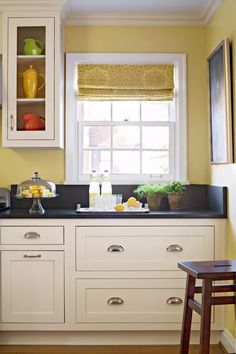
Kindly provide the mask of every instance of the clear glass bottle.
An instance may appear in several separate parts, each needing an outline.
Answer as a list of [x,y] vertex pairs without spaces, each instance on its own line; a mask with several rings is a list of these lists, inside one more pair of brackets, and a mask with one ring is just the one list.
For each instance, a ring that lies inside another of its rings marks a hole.
[[89,194],[89,207],[91,208],[95,208],[97,203],[97,199],[100,193],[99,183],[98,178],[96,171],[97,170],[92,170],[91,176],[90,177]]
[[108,170],[105,170],[103,175],[102,178],[101,194],[104,196],[110,196],[112,193],[112,188],[110,180],[110,176],[109,175]]

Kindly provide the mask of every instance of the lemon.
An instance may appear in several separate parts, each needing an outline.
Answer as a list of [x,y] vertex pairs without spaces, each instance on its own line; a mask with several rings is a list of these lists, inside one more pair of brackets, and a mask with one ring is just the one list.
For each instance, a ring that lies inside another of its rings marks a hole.
[[127,202],[127,206],[130,207],[136,207],[137,205],[137,201],[135,197],[130,197]]
[[117,204],[114,208],[117,212],[121,212],[124,211],[125,207],[123,204]]

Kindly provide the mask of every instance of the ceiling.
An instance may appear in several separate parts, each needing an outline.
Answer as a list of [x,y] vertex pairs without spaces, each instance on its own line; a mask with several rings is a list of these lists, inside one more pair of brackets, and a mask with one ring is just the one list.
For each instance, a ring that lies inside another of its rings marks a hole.
[[36,0],[0,0],[0,11],[19,9],[23,11],[41,11],[39,10],[47,11],[54,10],[61,11],[65,24],[84,25],[153,25],[182,26],[186,25],[203,26],[207,24],[223,0]]
[[223,0],[68,0],[66,13],[67,23],[76,24],[130,24],[143,25],[147,24],[156,25],[160,24],[163,25],[205,25],[212,16],[222,1]]

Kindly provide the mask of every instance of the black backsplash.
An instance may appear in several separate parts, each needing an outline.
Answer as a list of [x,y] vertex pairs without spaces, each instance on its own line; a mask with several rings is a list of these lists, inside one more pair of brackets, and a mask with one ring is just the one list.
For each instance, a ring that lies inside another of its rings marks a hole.
[[[210,210],[220,212],[226,216],[227,212],[227,188],[217,186],[192,184],[186,186],[186,191],[184,194],[183,204],[182,209],[187,210]],[[76,205],[80,203],[82,207],[88,207],[88,197],[89,185],[56,185],[59,196],[55,198],[42,200],[42,204],[48,209],[76,209]],[[30,208],[33,200],[19,199],[15,198],[17,185],[12,185],[11,187],[12,209],[21,209]],[[113,185],[112,190],[113,194],[123,194],[123,201],[127,201],[129,197],[134,195],[133,192],[137,186],[135,185]],[[167,198],[163,198],[161,206],[161,211],[169,210],[168,202]],[[145,198],[142,202],[146,202]]]

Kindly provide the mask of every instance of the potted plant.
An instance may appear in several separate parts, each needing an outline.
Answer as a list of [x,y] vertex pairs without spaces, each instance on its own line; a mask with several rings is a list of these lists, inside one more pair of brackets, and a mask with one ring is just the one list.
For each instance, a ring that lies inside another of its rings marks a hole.
[[158,210],[160,209],[161,201],[162,197],[167,195],[166,188],[167,187],[163,184],[146,184],[138,186],[136,190],[134,190],[134,194],[136,195],[138,199],[141,199],[145,197],[147,198],[148,205],[150,210]]
[[181,208],[182,204],[183,196],[184,192],[186,189],[184,185],[180,182],[173,181],[165,185],[165,189],[167,193],[168,198],[169,206],[171,210],[178,210]]

